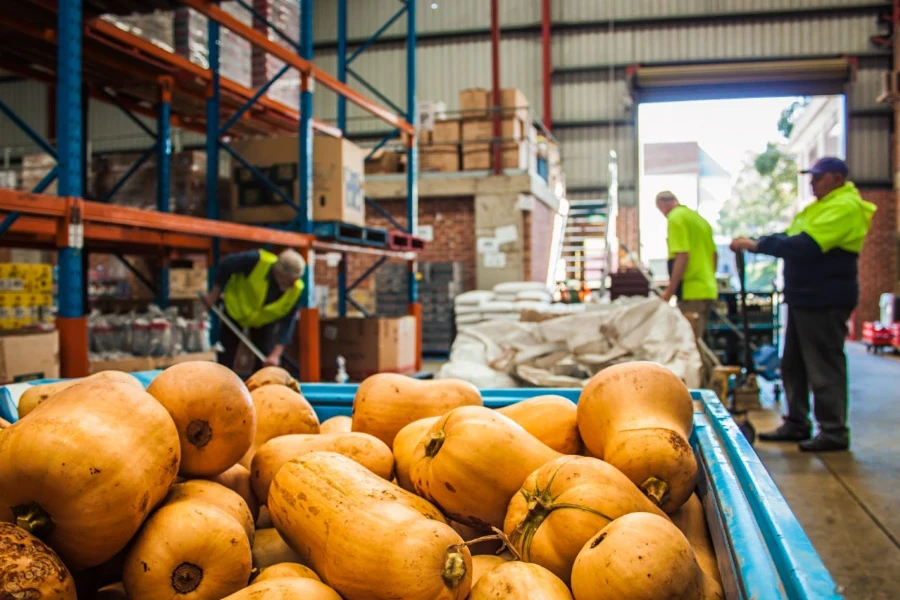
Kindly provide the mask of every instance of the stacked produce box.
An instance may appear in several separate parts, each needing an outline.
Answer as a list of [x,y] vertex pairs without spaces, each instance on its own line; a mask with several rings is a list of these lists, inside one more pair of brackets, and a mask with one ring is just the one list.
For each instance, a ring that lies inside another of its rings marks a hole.
[[[257,0],[254,8],[288,38],[295,41],[299,40],[299,0],[267,0],[263,2]],[[267,90],[267,96],[295,109],[299,108],[300,81],[299,74],[295,69],[290,69]],[[260,88],[286,64],[254,45],[252,49],[253,75],[253,87]],[[258,28],[265,30],[269,39],[291,50],[296,51],[288,42],[263,24],[256,24]]]
[[53,297],[53,267],[49,264],[35,264],[1,263],[0,268],[0,330],[16,330],[39,326],[52,326],[55,321],[55,309]]
[[[459,97],[460,112],[462,116],[461,138],[462,142],[462,170],[492,170],[494,158],[491,144],[495,141],[501,144],[501,169],[536,170],[536,132],[531,123],[529,102],[521,91],[513,88],[501,90],[500,107],[493,107],[491,90],[477,88],[461,90]],[[495,139],[493,128],[493,116],[499,110],[501,118],[499,139]]]

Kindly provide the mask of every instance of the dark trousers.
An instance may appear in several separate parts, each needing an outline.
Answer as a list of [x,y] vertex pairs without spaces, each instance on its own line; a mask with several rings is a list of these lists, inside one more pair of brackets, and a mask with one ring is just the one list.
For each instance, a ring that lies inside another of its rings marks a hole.
[[[220,323],[219,340],[225,350],[218,354],[217,362],[231,369],[235,368],[235,359],[238,348],[243,344],[229,327]],[[273,328],[270,326],[257,329],[249,329],[248,336],[256,347],[267,356],[274,345],[274,335]],[[254,366],[253,371],[259,370],[262,366],[261,361],[254,357]]]
[[847,440],[849,433],[847,426],[848,396],[847,364],[844,346],[850,309],[798,309],[789,307],[785,344],[781,367],[788,408],[787,423],[807,431],[810,427],[810,391],[814,397],[814,414],[822,435],[839,440]]

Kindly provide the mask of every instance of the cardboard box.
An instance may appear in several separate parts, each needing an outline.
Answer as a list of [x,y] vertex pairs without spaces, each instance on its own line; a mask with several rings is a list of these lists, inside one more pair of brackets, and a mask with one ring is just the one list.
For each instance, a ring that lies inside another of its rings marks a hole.
[[459,108],[463,120],[479,119],[483,119],[488,117],[491,104],[491,91],[482,88],[462,89],[459,94]]
[[59,378],[59,345],[58,334],[55,330],[50,332],[18,333],[0,335],[0,382],[6,383],[48,378]]
[[[365,151],[348,140],[319,135],[313,138],[313,218],[317,221],[336,221],[365,226],[364,172]],[[253,165],[263,170],[270,179],[295,202],[299,193],[298,171],[299,147],[296,135],[248,140],[234,144],[234,149]],[[235,168],[235,204],[232,211],[235,220],[242,222],[280,222],[292,220],[297,214],[293,208],[286,205],[261,182],[245,169]]]
[[420,164],[420,171],[441,172],[456,172],[460,170],[460,153],[458,144],[450,146],[436,146],[421,149],[419,154]]
[[198,291],[206,291],[208,287],[208,273],[207,268],[177,268],[169,270],[169,297],[179,299],[196,299]]
[[432,140],[434,144],[451,143],[457,143],[461,138],[461,120],[457,119],[451,119],[449,120],[439,121],[435,123],[432,133]]
[[501,96],[500,105],[502,108],[501,115],[505,117],[513,116],[521,120],[526,123],[530,122],[529,113],[530,115],[530,104],[523,92],[514,88],[501,89]]
[[393,318],[340,318],[321,320],[320,327],[321,374],[323,381],[333,381],[337,372],[336,359],[339,355],[345,359],[347,372],[352,381],[361,381],[371,375],[381,372],[411,373],[415,371],[416,355],[416,321],[413,316]]
[[[493,120],[487,120],[485,121],[467,121],[462,124],[462,137],[464,141],[478,141],[489,142],[494,138],[493,133]],[[524,137],[524,127],[523,123],[520,119],[513,117],[501,119],[500,127],[501,139],[505,142],[522,140]]]
[[[501,154],[502,169],[521,170],[530,170],[532,152],[530,150],[530,145],[526,140],[512,144],[504,144]],[[484,170],[491,169],[493,165],[493,153],[489,144],[469,144],[463,146],[462,167],[463,171],[474,170]]]
[[389,174],[402,172],[402,164],[401,160],[402,156],[400,153],[382,148],[375,153],[370,160],[365,162],[365,174]]

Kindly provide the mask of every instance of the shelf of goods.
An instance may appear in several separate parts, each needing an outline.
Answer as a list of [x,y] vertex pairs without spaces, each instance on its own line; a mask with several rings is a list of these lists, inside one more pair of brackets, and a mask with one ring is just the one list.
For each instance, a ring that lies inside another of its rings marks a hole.
[[[839,599],[837,587],[777,487],[725,408],[711,391],[691,391],[694,404],[693,426],[690,442],[698,462],[698,478],[697,491],[712,539],[726,600],[758,598],[776,599]],[[350,416],[358,386],[343,384],[301,384],[301,391],[317,414],[320,423],[339,415]],[[554,394],[578,403],[581,389],[525,389],[480,389],[484,405],[494,409],[506,407],[539,396]],[[8,417],[14,402],[33,382],[0,387],[0,416]],[[159,370],[133,374],[146,386],[158,376]]]

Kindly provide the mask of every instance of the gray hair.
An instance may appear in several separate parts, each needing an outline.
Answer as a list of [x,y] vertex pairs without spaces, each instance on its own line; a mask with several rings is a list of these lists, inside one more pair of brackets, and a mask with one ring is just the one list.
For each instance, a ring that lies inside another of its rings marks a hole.
[[305,271],[306,265],[305,261],[299,253],[291,249],[283,250],[279,255],[278,260],[274,266],[275,271],[285,276],[296,280],[302,277]]
[[673,201],[677,202],[678,200],[674,193],[667,190],[659,192],[656,196],[656,202],[664,202],[668,203]]

